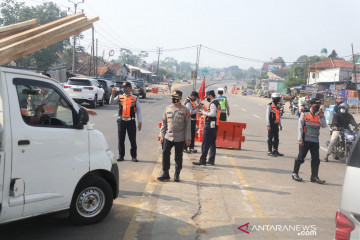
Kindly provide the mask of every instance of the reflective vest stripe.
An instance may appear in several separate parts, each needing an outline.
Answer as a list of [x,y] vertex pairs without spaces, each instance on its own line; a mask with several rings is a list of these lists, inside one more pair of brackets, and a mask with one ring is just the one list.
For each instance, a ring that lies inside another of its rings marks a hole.
[[133,103],[136,103],[137,99],[136,97],[129,95],[131,96],[119,96],[119,101],[123,104],[119,104],[119,115],[122,115],[120,116],[128,118],[131,117],[135,117],[135,115],[136,105]]
[[271,106],[272,111],[276,112],[275,113],[275,123],[279,123],[280,121],[280,113],[279,109],[276,109],[278,108],[274,105]]

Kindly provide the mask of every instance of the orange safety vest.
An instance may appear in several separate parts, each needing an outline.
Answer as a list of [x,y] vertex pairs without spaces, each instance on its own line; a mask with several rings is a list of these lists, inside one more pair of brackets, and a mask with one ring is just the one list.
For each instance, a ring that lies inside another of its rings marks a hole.
[[304,140],[305,141],[318,143],[319,142],[320,128],[320,120],[318,119],[318,115],[314,115],[309,112],[305,114],[304,134],[303,138]]
[[272,112],[271,110],[272,118],[276,118],[274,120],[274,123],[278,124],[280,121],[280,110],[274,105],[272,105],[271,108]]
[[126,95],[123,95],[119,96],[119,116],[129,118],[135,118],[136,106],[137,97],[131,95],[127,96]]

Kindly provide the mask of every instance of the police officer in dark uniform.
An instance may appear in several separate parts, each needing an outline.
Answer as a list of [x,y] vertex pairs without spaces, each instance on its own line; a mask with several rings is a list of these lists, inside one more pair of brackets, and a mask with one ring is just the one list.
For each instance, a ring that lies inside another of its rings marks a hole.
[[309,150],[311,154],[311,181],[319,184],[323,184],[326,182],[324,180],[320,180],[318,176],[320,162],[319,151],[320,146],[319,143],[320,127],[325,128],[327,125],[322,110],[320,110],[321,101],[315,98],[310,100],[310,111],[301,113],[299,120],[298,128],[299,128],[298,134],[299,148],[299,152],[298,156],[295,160],[293,173],[292,178],[296,181],[302,181],[302,179],[298,174],[301,164],[304,163],[304,160]]
[[170,156],[172,147],[175,147],[175,161],[176,165],[175,168],[174,181],[179,183],[180,179],[179,175],[182,168],[183,157],[183,153],[184,145],[190,145],[191,135],[191,126],[190,113],[188,109],[184,106],[181,103],[182,92],[178,90],[172,94],[172,105],[167,106],[164,112],[162,119],[162,125],[160,131],[160,141],[163,146],[162,160],[163,170],[163,174],[157,178],[160,181],[166,181],[170,179],[169,171],[170,167]]
[[138,131],[140,131],[142,126],[142,122],[141,109],[140,104],[137,97],[132,94],[132,87],[130,82],[124,82],[122,88],[123,86],[124,93],[123,95],[115,96],[117,89],[113,87],[110,104],[114,104],[119,103],[119,110],[117,122],[118,128],[118,141],[119,157],[116,161],[124,161],[125,149],[124,141],[125,141],[126,132],[128,132],[128,136],[131,144],[131,148],[130,151],[133,162],[138,162],[137,155],[136,132],[136,126],[135,115],[137,115],[138,123]]
[[272,97],[272,102],[268,104],[267,109],[266,117],[267,119],[268,141],[267,140],[268,146],[268,155],[277,157],[278,156],[282,156],[284,155],[278,152],[279,140],[279,130],[282,130],[280,111],[280,107],[279,105],[281,97],[282,96],[278,93],[274,93],[270,96]]
[[198,151],[194,149],[194,148],[196,128],[196,123],[197,119],[196,118],[197,114],[201,108],[201,105],[196,106],[195,102],[199,97],[199,96],[198,92],[194,91],[190,94],[190,96],[185,100],[184,104],[186,108],[190,111],[191,123],[191,143],[188,151],[188,148],[185,144],[184,148],[184,152],[189,153],[195,153]]
[[[219,106],[220,105],[219,101],[215,99],[215,94],[214,90],[209,90],[211,91],[206,92],[206,98],[209,103],[210,101],[209,109],[207,112],[203,111],[203,115],[206,116],[205,120],[205,124],[203,133],[202,152],[199,162],[193,162],[194,165],[205,165],[207,164],[214,165],[215,161],[216,149],[216,140],[217,132],[218,128],[217,123],[220,113]],[[208,154],[210,148],[209,161],[205,162]]]

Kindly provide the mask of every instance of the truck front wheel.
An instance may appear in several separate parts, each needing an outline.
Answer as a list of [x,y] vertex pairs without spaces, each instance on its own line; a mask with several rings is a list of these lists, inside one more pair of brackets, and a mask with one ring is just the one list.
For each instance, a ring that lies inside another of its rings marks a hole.
[[102,220],[109,212],[112,206],[113,202],[113,193],[111,187],[107,181],[100,177],[96,176],[88,176],[80,182],[75,191],[72,200],[70,208],[70,219],[74,224],[81,225],[89,224],[98,222]]

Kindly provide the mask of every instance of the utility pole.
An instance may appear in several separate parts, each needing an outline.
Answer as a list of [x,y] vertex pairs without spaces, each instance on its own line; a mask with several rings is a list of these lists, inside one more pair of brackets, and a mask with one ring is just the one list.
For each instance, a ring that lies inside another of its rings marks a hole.
[[356,70],[356,65],[354,53],[353,44],[351,44],[352,49],[353,63],[354,65],[353,72],[355,84],[355,97],[356,97],[358,102],[357,105],[357,114],[359,111],[359,104],[358,89],[357,81]]
[[96,51],[95,66],[96,66],[95,69],[95,77],[97,77],[98,71],[97,73],[98,68],[97,70],[98,66],[98,39],[96,39]]
[[197,75],[199,67],[199,63],[200,57],[201,47],[202,45],[200,44],[197,48],[197,53],[196,66],[196,70],[195,70],[196,72],[195,77],[193,81],[193,91],[197,90],[196,89],[196,85]]
[[95,70],[97,66],[95,64],[95,51],[94,36],[94,27],[92,27],[92,56],[93,62],[92,60],[94,67],[93,72],[93,76],[96,77],[96,72]]
[[[75,68],[75,58],[76,52],[75,54],[76,48],[75,50],[76,40],[76,35],[74,35],[73,38],[73,56],[72,61],[73,59],[72,64],[72,74],[74,74]],[[77,11],[77,8],[78,4],[83,3],[84,3],[84,0],[83,0],[80,2],[75,2],[71,0],[68,0],[68,2],[70,2],[74,4],[74,10],[75,8],[74,12],[76,15]]]
[[158,47],[158,56],[157,67],[156,74],[156,78],[159,79],[159,74],[158,76],[159,72],[159,65],[160,55],[162,52],[162,48]]

